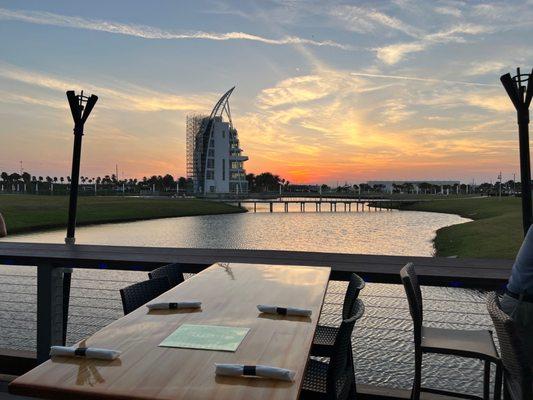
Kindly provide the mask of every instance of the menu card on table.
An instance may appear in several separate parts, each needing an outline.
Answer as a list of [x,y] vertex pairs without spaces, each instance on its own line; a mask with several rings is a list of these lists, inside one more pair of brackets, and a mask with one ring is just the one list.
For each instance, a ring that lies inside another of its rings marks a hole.
[[248,328],[223,326],[203,325],[183,324],[178,328],[163,341],[158,345],[161,347],[169,347],[186,348],[210,350],[227,351],[235,352],[250,329]]

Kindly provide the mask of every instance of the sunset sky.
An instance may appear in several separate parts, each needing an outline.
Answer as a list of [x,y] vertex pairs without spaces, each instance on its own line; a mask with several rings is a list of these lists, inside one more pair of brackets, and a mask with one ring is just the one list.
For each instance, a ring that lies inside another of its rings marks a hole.
[[518,67],[533,68],[533,0],[496,2],[396,0],[386,1],[181,1],[0,1],[0,171],[18,172],[21,159],[25,170],[37,175],[69,176],[72,147],[72,122],[64,91],[82,89],[100,98],[86,126],[81,175],[93,177],[114,173],[116,163],[122,176],[133,177],[170,173],[176,176],[185,175],[185,116],[192,112],[208,113],[220,95],[236,84],[230,103],[243,150],[250,157],[246,172],[272,171],[296,183],[356,182],[379,179],[426,179],[495,180],[501,169],[505,180],[519,175],[516,115],[499,81],[500,75]]

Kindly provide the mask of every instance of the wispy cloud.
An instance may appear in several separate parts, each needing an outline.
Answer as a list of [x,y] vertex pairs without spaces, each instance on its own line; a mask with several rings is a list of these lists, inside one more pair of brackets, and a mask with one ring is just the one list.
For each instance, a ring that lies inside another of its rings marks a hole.
[[471,24],[464,24],[425,35],[421,39],[411,42],[393,44],[377,48],[375,50],[379,59],[387,64],[395,64],[404,59],[408,54],[423,51],[439,43],[466,43],[465,35],[472,36],[492,32],[493,28],[487,26]]
[[462,12],[459,8],[448,6],[440,6],[442,7],[437,7],[435,8],[435,12],[436,12],[443,15],[448,15],[456,17],[460,17],[462,16]]
[[490,61],[486,62],[481,62],[472,64],[463,74],[471,76],[483,75],[491,73],[497,73],[502,71],[508,64],[500,61]]
[[[119,83],[112,87],[108,85],[97,85],[66,78],[61,78],[51,75],[16,67],[12,65],[0,62],[0,78],[11,80],[37,87],[63,92],[81,87],[88,92],[97,94],[101,98],[99,107],[133,111],[194,111],[207,109],[211,104],[205,96],[194,95],[180,96],[156,91],[146,88],[126,83]],[[21,101],[30,102],[30,96],[15,93],[13,98]],[[51,105],[48,101],[42,102],[35,96],[32,103],[46,105]]]
[[455,84],[471,86],[481,86],[496,87],[500,87],[500,85],[494,84],[483,83],[463,81],[449,80],[444,79],[426,78],[407,76],[395,75],[375,74],[359,72],[353,72],[350,74],[356,76],[385,79],[402,80],[417,81],[431,83],[438,83]]
[[300,76],[289,78],[281,81],[273,87],[265,89],[258,95],[258,103],[261,108],[266,108],[275,107],[283,105],[303,103],[321,99],[337,91],[340,87],[341,83],[338,78],[337,74],[327,74],[321,73],[319,74]]
[[9,91],[0,90],[0,102],[18,104],[25,104],[43,106],[56,109],[66,109],[67,105],[65,101],[60,101],[56,99],[51,100],[40,97],[26,95],[8,92]]
[[378,59],[388,64],[396,64],[404,58],[409,54],[424,51],[428,46],[428,44],[424,42],[411,42],[409,43],[401,43],[389,45],[378,48],[376,48],[376,52]]
[[347,29],[361,33],[367,33],[376,31],[381,32],[381,28],[386,28],[402,32],[410,36],[417,37],[421,34],[420,30],[404,22],[397,18],[375,9],[366,8],[348,5],[341,5],[333,8],[330,12],[331,15],[339,19],[348,23]]
[[301,44],[332,47],[347,50],[352,48],[348,45],[329,40],[320,41],[294,36],[286,36],[275,39],[243,32],[232,32],[220,33],[200,31],[192,31],[180,32],[165,30],[155,27],[144,25],[127,24],[118,22],[93,19],[87,19],[82,17],[62,15],[48,12],[19,10],[12,10],[0,8],[0,19],[7,20],[12,20],[35,24],[92,30],[137,37],[147,39],[174,40],[188,40],[197,39],[218,41],[241,40],[254,41],[272,45],[282,45]]

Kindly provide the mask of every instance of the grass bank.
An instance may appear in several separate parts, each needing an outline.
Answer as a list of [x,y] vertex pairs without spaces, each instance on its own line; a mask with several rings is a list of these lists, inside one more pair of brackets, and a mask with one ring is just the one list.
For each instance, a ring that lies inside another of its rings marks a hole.
[[472,222],[442,228],[438,230],[435,240],[435,246],[438,256],[452,256],[482,258],[514,258],[521,244],[523,238],[521,212],[521,198],[506,197],[502,198],[439,199],[400,206],[405,210],[424,211],[457,214],[463,217],[473,219]]
[[[243,212],[244,209],[226,204],[192,199],[118,197],[97,197],[80,197],[78,202],[77,225],[82,225],[173,217],[220,214]],[[66,227],[68,215],[68,196],[7,195],[0,195],[0,212],[4,216],[9,234]]]

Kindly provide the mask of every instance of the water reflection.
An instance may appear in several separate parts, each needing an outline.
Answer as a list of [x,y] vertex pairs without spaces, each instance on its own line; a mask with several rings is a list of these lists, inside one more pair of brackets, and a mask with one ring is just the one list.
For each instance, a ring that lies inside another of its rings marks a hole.
[[[432,255],[434,251],[432,240],[437,229],[446,226],[470,221],[455,215],[421,212],[399,211],[391,212],[345,213],[254,213],[208,216],[174,218],[84,227],[77,228],[77,243],[119,245],[175,247],[260,249],[290,250],[421,256]],[[11,236],[1,240],[63,243],[65,230]]]

